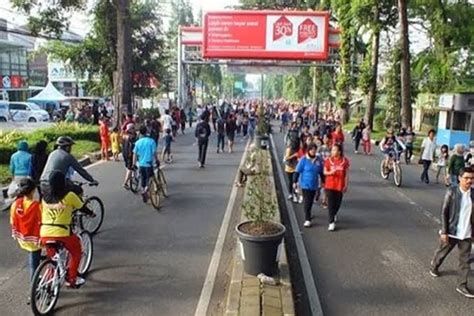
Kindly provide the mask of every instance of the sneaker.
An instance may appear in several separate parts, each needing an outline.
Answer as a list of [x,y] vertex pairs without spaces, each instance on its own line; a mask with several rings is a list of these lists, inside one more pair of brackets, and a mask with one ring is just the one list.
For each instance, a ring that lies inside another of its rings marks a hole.
[[303,203],[303,197],[301,196],[300,195],[298,203],[301,204]]
[[294,197],[293,196],[291,193],[288,197],[288,200],[290,200]]
[[356,154],[358,154],[358,151],[356,150],[353,152]]
[[304,227],[311,227],[311,221],[305,221],[304,223]]
[[440,276],[439,271],[437,268],[430,268],[429,273],[433,278],[436,278]]
[[85,284],[86,280],[83,278],[78,276],[77,278],[76,276],[76,280],[74,285],[72,284],[68,281],[65,282],[66,286],[72,288],[78,288],[84,284]]
[[333,223],[330,223],[328,227],[328,231],[335,231],[335,227],[336,228],[334,221]]
[[293,195],[293,201],[294,203],[298,203],[298,199],[297,195]]
[[145,203],[147,203],[148,199],[148,194],[145,192],[143,192],[142,195],[142,201]]
[[458,286],[456,289],[457,292],[468,298],[474,298],[474,294],[465,286]]

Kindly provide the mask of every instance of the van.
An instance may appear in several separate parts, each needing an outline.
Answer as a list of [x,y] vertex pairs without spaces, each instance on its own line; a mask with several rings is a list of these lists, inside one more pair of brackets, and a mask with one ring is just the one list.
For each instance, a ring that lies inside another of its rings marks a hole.
[[11,117],[12,121],[21,122],[19,121],[26,122],[46,122],[50,120],[50,116],[49,116],[48,112],[40,108],[37,104],[29,102],[8,102],[9,110]]
[[0,101],[0,122],[5,122],[9,121],[10,116],[9,111],[9,107],[8,103],[4,101]]

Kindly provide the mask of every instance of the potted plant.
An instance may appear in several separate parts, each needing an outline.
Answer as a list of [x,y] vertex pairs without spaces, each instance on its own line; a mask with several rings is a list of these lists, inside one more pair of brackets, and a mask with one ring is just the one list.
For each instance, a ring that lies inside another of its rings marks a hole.
[[248,220],[241,223],[236,226],[236,232],[240,239],[241,251],[245,272],[252,275],[257,275],[261,273],[271,276],[278,273],[279,250],[286,229],[282,224],[272,221],[276,211],[277,205],[274,197],[272,193],[272,184],[269,178],[270,165],[269,164],[268,154],[257,148],[257,161],[259,172],[250,178],[247,189],[247,197],[242,206],[245,215]]
[[258,121],[256,131],[255,139],[254,141],[257,146],[258,147],[262,149],[267,149],[269,146],[269,136],[268,138],[269,125],[265,118],[265,111],[263,105],[258,106]]

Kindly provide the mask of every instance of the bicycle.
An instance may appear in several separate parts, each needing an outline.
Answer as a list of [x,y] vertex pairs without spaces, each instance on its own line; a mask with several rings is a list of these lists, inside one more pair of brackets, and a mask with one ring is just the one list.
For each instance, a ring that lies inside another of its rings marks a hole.
[[[104,204],[100,198],[96,196],[89,196],[84,193],[81,198],[84,200],[84,205],[96,215],[95,217],[87,216],[81,216],[79,224],[82,229],[87,231],[93,235],[97,233],[103,223],[105,212]],[[95,185],[77,181],[73,182],[81,187],[87,184],[90,186],[94,186]]]
[[[31,307],[34,315],[46,315],[51,314],[59,298],[60,289],[66,281],[69,259],[69,253],[65,247],[63,242],[59,241],[46,241],[45,246],[47,250],[47,254],[54,253],[52,256],[41,262],[34,274],[31,287]],[[73,216],[72,231],[79,237],[81,244],[81,258],[78,270],[79,275],[85,275],[91,267],[93,255],[93,244],[91,235],[88,231],[81,229],[81,218],[85,216],[76,211]]]
[[400,187],[402,183],[402,173],[401,168],[399,162],[399,155],[395,149],[393,149],[388,152],[388,161],[387,159],[383,159],[380,166],[380,172],[383,179],[388,179],[391,172],[393,172],[394,176],[394,182],[397,187]]
[[160,210],[161,195],[166,198],[168,197],[168,192],[166,179],[164,173],[162,169],[159,165],[154,165],[153,175],[150,179],[148,185],[148,191],[150,199],[152,205],[156,210]]

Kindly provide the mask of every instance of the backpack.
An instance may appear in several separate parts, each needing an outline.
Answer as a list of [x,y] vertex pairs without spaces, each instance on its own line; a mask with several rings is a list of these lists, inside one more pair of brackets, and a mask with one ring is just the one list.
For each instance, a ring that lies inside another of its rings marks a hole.
[[207,130],[204,125],[204,123],[203,125],[202,123],[198,125],[197,130],[197,134],[199,139],[203,139],[207,138]]

